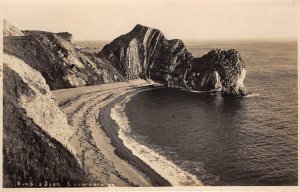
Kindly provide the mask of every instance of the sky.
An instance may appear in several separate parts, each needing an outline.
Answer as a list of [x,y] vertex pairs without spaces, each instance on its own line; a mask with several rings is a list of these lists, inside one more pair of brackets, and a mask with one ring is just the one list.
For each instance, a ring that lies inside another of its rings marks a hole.
[[14,0],[3,0],[3,16],[19,28],[23,30],[42,30],[54,32],[58,32],[67,31],[73,34],[73,40],[111,40],[121,35],[130,31],[137,23],[147,26],[160,29],[169,40],[174,38],[186,40],[197,39],[207,40],[214,39],[297,39],[299,18],[299,0],[125,0]]

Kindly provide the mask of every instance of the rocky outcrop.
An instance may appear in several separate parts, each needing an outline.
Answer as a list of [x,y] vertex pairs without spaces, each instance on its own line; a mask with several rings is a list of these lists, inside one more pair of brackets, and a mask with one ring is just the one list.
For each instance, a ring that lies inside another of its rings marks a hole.
[[99,84],[140,78],[161,83],[169,87],[185,88],[189,90],[208,91],[215,90],[230,95],[243,95],[247,93],[243,83],[246,73],[246,67],[238,51],[232,49],[227,51],[216,49],[199,58],[194,58],[182,41],[177,39],[169,40],[158,30],[138,25],[130,32],[117,38],[109,44],[104,47],[102,51],[95,55],[81,52],[80,48],[72,40],[72,36],[69,32],[55,33],[40,31],[20,31],[4,19],[4,60],[3,122],[3,163],[4,187],[12,187],[18,185],[18,181],[36,185],[41,181],[58,182],[66,187],[68,181],[72,183],[79,183],[90,181],[94,178],[88,178],[82,168],[69,142],[74,133],[68,124],[66,116],[55,103],[50,89],[57,89]]
[[25,30],[23,31],[22,31],[24,35],[28,36],[33,35],[45,34],[52,35],[50,34],[55,34],[59,36],[65,40],[69,42],[72,42],[72,38],[73,38],[72,34],[71,34],[68,32],[53,33],[45,31],[31,30]]
[[163,33],[158,30],[140,25],[136,25],[132,31],[117,38],[103,48],[96,56],[92,54],[82,53],[78,47],[72,41],[72,36],[69,32],[58,33],[54,33],[42,31],[31,31],[27,30],[22,32],[14,27],[5,27],[10,30],[3,31],[8,34],[4,39],[4,52],[13,54],[22,59],[29,65],[40,72],[43,76],[51,89],[68,88],[89,85],[93,85],[111,82],[122,81],[139,78],[156,81],[170,87],[176,87],[199,91],[210,91],[212,90],[221,91],[225,94],[232,95],[243,95],[247,93],[243,83],[246,73],[246,67],[238,51],[234,50],[228,50],[228,51],[216,49],[199,58],[194,58],[181,40],[176,39],[170,40],[166,39]]
[[3,163],[4,187],[25,187],[21,185],[26,183],[30,186],[38,186],[45,181],[49,183],[58,183],[62,186],[66,186],[70,183],[89,181],[81,167],[74,151],[70,145],[69,140],[74,132],[68,125],[66,116],[58,107],[54,102],[53,96],[45,80],[39,72],[33,69],[21,60],[11,55],[4,54],[3,61],[4,61],[3,92],[3,123]]
[[22,36],[25,34],[22,31],[15,26],[10,23],[7,19],[4,19],[3,22],[3,35],[4,37],[11,36]]
[[226,51],[217,49],[212,51],[200,58],[194,58],[182,41],[177,39],[167,40],[159,30],[140,25],[136,25],[133,30],[128,33],[117,38],[103,48],[103,50],[97,54],[98,57],[107,59],[126,79],[133,79],[137,78],[150,79],[163,84],[169,87],[177,87],[200,91],[209,91],[214,90],[221,91],[225,94],[234,95],[244,95],[246,92],[243,82],[246,72],[245,64],[237,50],[230,50]]
[[11,55],[4,54],[4,58],[3,56],[5,66],[16,73],[22,80],[21,84],[25,84],[29,89],[24,91],[32,93],[28,95],[22,93],[19,98],[19,106],[23,108],[28,116],[40,127],[46,132],[72,151],[72,149],[69,144],[69,138],[75,133],[69,126],[67,122],[67,118],[65,114],[61,111],[55,103],[54,98],[45,80],[39,72],[33,69],[23,61]]
[[215,49],[199,58],[194,58],[193,63],[191,68],[188,72],[186,81],[189,87],[194,90],[199,90],[203,91],[212,89],[221,91],[225,94],[232,95],[245,95],[247,92],[243,82],[246,75],[246,68],[241,56],[237,50],[231,49],[227,51],[219,49]]
[[62,33],[55,33],[40,31],[24,31],[23,36],[10,36],[4,37],[4,52],[15,55],[25,61],[28,65],[40,72],[45,79],[50,88],[51,89],[68,88],[88,85],[92,85],[113,82],[125,80],[112,66],[102,59],[98,59],[92,60],[80,51],[72,41],[72,35],[66,32]]
[[182,41],[177,39],[171,40],[167,40],[159,30],[146,27],[137,24],[134,29],[130,32],[117,38],[109,44],[105,46],[98,56],[102,58],[105,58],[110,61],[113,65],[125,78],[130,79],[140,78],[149,79],[171,86],[184,86],[184,71],[190,67],[192,60],[192,55],[185,46]]

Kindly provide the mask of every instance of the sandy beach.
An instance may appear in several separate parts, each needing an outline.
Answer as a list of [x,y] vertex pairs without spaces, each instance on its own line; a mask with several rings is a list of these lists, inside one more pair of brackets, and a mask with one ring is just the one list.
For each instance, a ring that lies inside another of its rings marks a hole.
[[[118,136],[116,131],[108,131],[102,127],[99,114],[101,109],[109,104],[117,98],[129,92],[151,85],[146,80],[132,80],[134,81],[106,84],[95,86],[91,86],[57,90],[53,91],[56,102],[68,118],[68,122],[75,131],[75,134],[71,137],[70,142],[76,151],[77,157],[86,173],[90,176],[103,183],[102,186],[138,186],[169,185],[169,182],[163,178],[141,160],[133,155],[122,143]],[[129,160],[135,167],[128,163]]]

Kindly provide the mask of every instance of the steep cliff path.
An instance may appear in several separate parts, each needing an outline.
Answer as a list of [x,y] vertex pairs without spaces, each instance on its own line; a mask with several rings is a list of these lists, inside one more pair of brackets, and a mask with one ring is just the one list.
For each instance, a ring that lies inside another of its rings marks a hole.
[[53,91],[56,101],[59,106],[66,114],[71,127],[76,130],[75,133],[70,140],[70,143],[74,146],[78,158],[79,158],[86,173],[94,176],[102,183],[118,186],[150,186],[154,184],[159,185],[159,181],[154,183],[144,174],[123,160],[117,157],[114,152],[115,148],[112,144],[111,139],[113,139],[114,143],[117,138],[109,138],[104,130],[98,121],[100,109],[108,104],[118,97],[139,87],[150,85],[145,80],[135,80],[133,81],[109,84],[105,84],[98,86],[92,86],[57,90]]

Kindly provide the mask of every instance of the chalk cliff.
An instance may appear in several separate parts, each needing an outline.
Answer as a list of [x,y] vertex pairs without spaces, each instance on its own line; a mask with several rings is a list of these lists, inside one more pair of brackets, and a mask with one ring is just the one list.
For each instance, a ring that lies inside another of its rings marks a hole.
[[132,31],[117,38],[103,48],[102,51],[95,55],[82,53],[72,40],[72,36],[69,32],[55,33],[40,31],[21,31],[7,22],[6,21],[4,29],[11,29],[4,31],[7,37],[4,37],[4,52],[13,54],[22,59],[29,65],[40,72],[51,89],[66,88],[120,81],[124,81],[137,78],[148,79],[161,83],[169,87],[175,87],[199,91],[207,91],[216,90],[228,95],[243,95],[247,92],[243,83],[246,73],[246,68],[242,58],[237,50],[224,50],[216,49],[199,58],[194,58],[192,54],[181,40],[176,39],[168,40],[160,30],[140,25],[136,25]]
[[[82,53],[72,41],[72,36],[69,32],[55,33],[40,31],[27,31],[29,30],[21,32],[17,37],[14,33],[6,33],[11,35],[4,37],[4,52],[14,55],[25,61],[28,65],[42,74],[50,88],[51,89],[68,88],[88,85],[92,85],[113,82],[125,80],[112,66],[102,59],[92,60]],[[17,29],[7,22],[4,28]]]
[[230,95],[243,95],[247,93],[243,83],[246,73],[245,63],[237,50],[225,50],[215,49],[199,58],[195,58],[181,40],[176,39],[170,40],[166,39],[163,33],[158,30],[140,25],[135,26],[133,30],[117,38],[104,47],[102,51],[94,55],[83,53],[72,40],[72,36],[69,32],[55,33],[40,31],[22,31],[4,19],[3,33],[4,37],[3,94],[3,165],[4,187],[14,187],[18,181],[30,182],[30,175],[36,175],[31,182],[37,182],[47,180],[51,182],[61,181],[64,186],[67,181],[74,182],[87,182],[94,178],[87,178],[69,142],[74,132],[69,126],[65,115],[57,106],[50,90],[100,84],[140,78],[161,83],[169,87],[183,88],[189,90],[208,91],[215,90]]
[[238,51],[234,50],[230,50],[226,51],[217,49],[211,51],[207,54],[199,58],[194,58],[182,41],[177,39],[170,40],[166,39],[163,33],[158,30],[140,25],[136,25],[132,31],[117,38],[105,46],[102,51],[97,54],[98,57],[107,59],[126,79],[133,79],[137,78],[150,79],[163,84],[169,87],[177,87],[194,90],[203,91],[217,90],[230,95],[244,95],[246,92],[243,82],[246,74],[246,67]]
[[22,31],[15,26],[10,23],[7,19],[3,19],[3,35],[4,37],[11,36],[22,36],[25,34]]
[[11,55],[4,54],[3,99],[3,165],[4,187],[25,187],[25,182],[29,186],[38,186],[45,181],[49,183],[59,183],[60,186],[66,186],[70,183],[89,181],[82,169],[74,151],[69,141],[74,132],[68,125],[66,116],[58,107],[54,102],[54,98],[45,80],[39,72],[33,69],[23,61]]

